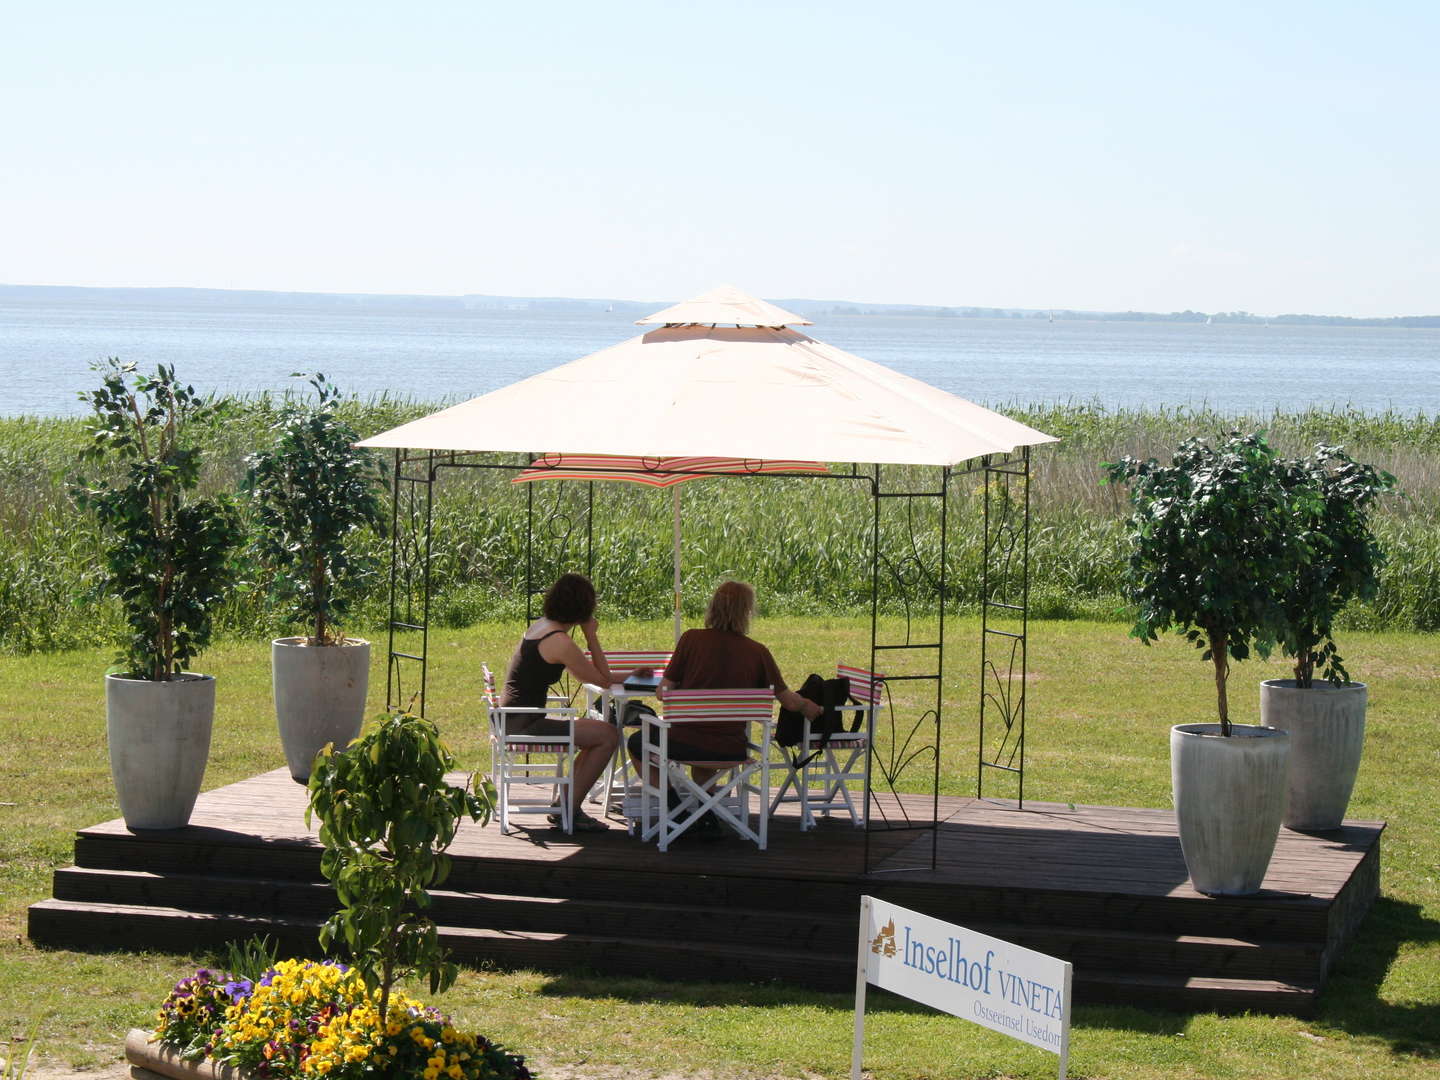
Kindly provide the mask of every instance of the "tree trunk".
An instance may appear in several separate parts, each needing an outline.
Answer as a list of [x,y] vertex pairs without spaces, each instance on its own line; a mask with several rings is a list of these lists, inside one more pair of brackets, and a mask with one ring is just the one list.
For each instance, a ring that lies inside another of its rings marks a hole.
[[1228,737],[1232,734],[1228,711],[1227,683],[1228,675],[1228,636],[1222,631],[1209,631],[1209,641],[1212,659],[1215,669],[1218,709],[1222,736]]
[[1297,651],[1294,672],[1297,688],[1302,689],[1312,688],[1315,663],[1317,658],[1312,645],[1307,642]]
[[380,1023],[380,1030],[383,1031],[388,1018],[388,1007],[391,989],[394,979],[394,973],[393,962],[387,958],[383,963],[382,968],[379,1009]]
[[325,646],[327,604],[324,593],[325,587],[325,568],[323,556],[317,553],[314,557],[311,573],[311,586],[315,620],[313,646]]

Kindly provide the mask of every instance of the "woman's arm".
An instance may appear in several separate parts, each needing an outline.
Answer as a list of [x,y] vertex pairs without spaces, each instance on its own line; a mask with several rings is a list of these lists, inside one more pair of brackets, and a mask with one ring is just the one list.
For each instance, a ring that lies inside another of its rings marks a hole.
[[593,617],[580,626],[585,636],[592,664],[603,677],[603,681],[598,684],[609,687],[614,680],[612,672],[608,664],[608,660],[598,639],[598,621]]
[[775,691],[776,698],[785,709],[801,712],[809,719],[813,720],[819,717],[823,711],[821,705],[806,698],[795,692],[788,689]]
[[586,635],[592,652],[592,658],[587,658],[572,638],[565,634],[555,634],[542,640],[539,647],[540,654],[547,662],[563,664],[570,675],[584,683],[607,687],[612,684],[612,676],[603,652],[594,638],[593,630]]

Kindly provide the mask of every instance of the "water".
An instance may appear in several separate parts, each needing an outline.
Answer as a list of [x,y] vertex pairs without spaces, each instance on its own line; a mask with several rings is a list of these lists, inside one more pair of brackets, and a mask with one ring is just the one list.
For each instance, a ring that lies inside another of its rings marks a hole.
[[[312,310],[276,307],[233,307],[10,299],[0,301],[0,370],[6,379],[2,414],[71,415],[86,411],[76,394],[97,384],[90,362],[114,354],[143,366],[174,363],[181,378],[205,392],[244,393],[300,387],[291,372],[323,370],[346,394],[388,394],[439,402],[470,398],[635,335],[634,313],[527,310]],[[1440,414],[1440,329],[975,319],[907,316],[817,315],[811,335],[970,399],[990,404],[1097,401],[1108,406],[1210,406],[1224,411],[1262,413],[1311,407]]]

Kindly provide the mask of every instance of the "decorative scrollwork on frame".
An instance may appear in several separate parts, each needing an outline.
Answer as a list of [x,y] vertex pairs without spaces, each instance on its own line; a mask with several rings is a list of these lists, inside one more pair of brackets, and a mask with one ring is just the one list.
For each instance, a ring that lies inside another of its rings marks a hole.
[[899,545],[904,552],[895,556],[882,549],[876,553],[877,562],[884,572],[889,587],[885,593],[901,605],[905,626],[903,641],[907,645],[912,643],[915,611],[924,609],[924,600],[934,607],[939,594],[939,579],[924,557],[917,536],[913,500],[905,499],[904,504],[903,534],[899,538]]
[[984,796],[986,771],[996,771],[1013,776],[1018,801],[1023,805],[1024,779],[1028,611],[1029,469],[1028,451],[1016,456],[987,460],[985,470],[983,567],[979,731],[979,777],[977,794]]
[[1016,604],[1021,598],[1015,594],[1017,587],[1023,587],[1023,570],[1020,565],[1024,556],[1024,500],[1015,498],[1011,490],[1013,483],[1026,484],[1029,476],[1016,476],[1007,471],[987,470],[986,485],[987,519],[984,557],[988,571],[988,593],[986,602]]
[[[875,803],[879,815],[887,824],[891,824],[887,802],[897,811],[901,823],[908,825],[913,823],[910,813],[901,795],[901,778],[909,768],[919,762],[925,763],[933,776],[934,764],[938,755],[938,737],[934,736],[938,721],[937,710],[929,709],[921,713],[906,732],[897,721],[897,714],[887,688],[887,709],[889,738],[879,740],[872,761],[872,790],[877,786],[874,781],[876,773],[893,799]],[[922,728],[928,728],[934,741],[923,741]]]
[[1019,638],[1012,640],[1007,665],[1003,674],[998,663],[987,656],[984,662],[985,681],[982,691],[986,702],[999,717],[1003,730],[999,743],[986,756],[992,764],[1013,768],[1017,754],[1023,749],[1023,726],[1020,722],[1024,709],[1025,687],[1023,671],[1016,677],[1022,642]]
[[584,533],[588,511],[585,505],[575,505],[585,494],[586,485],[561,483],[550,486],[536,493],[529,525],[530,586],[533,596],[543,592],[560,574],[578,568],[572,563],[577,542]]
[[[425,680],[425,659],[422,648],[418,653],[397,646],[397,635],[423,633],[428,617],[427,575],[430,557],[430,517],[434,481],[433,464],[428,455],[424,458],[396,459],[396,474],[391,492],[392,508],[390,623],[387,668],[387,707],[401,707],[408,701],[418,702],[422,711]],[[407,689],[407,676],[413,670],[416,674],[413,689]]]

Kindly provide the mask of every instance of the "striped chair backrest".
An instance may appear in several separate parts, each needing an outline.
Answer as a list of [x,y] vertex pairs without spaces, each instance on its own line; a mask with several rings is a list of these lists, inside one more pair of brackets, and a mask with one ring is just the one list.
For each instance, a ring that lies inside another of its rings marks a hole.
[[858,703],[868,705],[876,704],[880,698],[881,688],[886,677],[882,674],[844,664],[837,664],[837,676],[849,679],[851,696]]
[[762,689],[698,689],[690,690],[670,689],[662,700],[663,716],[669,720],[768,720],[773,716],[775,704],[773,689],[767,687]]
[[[653,669],[657,673],[663,673],[672,655],[670,650],[617,650],[606,650],[605,654],[612,674],[617,681],[622,681],[633,671],[643,668]],[[584,654],[593,660],[588,650]]]

